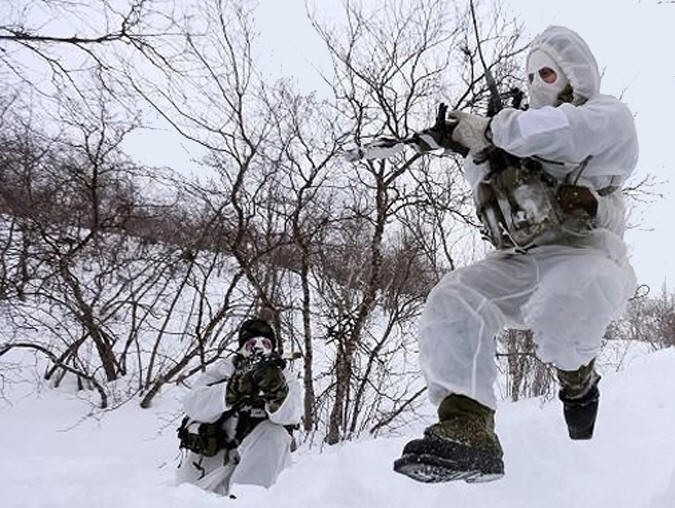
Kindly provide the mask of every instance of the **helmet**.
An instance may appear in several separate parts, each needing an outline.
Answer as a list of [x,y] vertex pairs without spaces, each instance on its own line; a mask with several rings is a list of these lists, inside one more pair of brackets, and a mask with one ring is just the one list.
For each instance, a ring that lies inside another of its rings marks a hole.
[[244,321],[240,326],[238,334],[238,345],[240,349],[249,339],[257,337],[264,337],[269,339],[272,343],[273,349],[276,349],[276,336],[273,328],[268,322],[262,319],[255,318]]

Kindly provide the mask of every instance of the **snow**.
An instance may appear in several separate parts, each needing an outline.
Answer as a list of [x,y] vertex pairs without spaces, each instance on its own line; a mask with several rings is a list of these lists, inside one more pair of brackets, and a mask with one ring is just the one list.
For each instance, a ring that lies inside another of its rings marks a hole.
[[174,486],[174,473],[178,458],[175,431],[180,419],[179,398],[183,392],[176,388],[165,391],[150,410],[142,410],[132,401],[111,412],[83,418],[91,409],[90,403],[65,387],[55,390],[43,387],[37,391],[30,383],[4,385],[5,401],[0,402],[0,494],[3,508],[63,507],[74,508],[142,507],[147,508],[238,506],[242,507],[357,507],[384,508],[421,506],[494,507],[657,508],[675,508],[675,375],[675,347],[633,358],[622,371],[603,370],[601,409],[593,441],[575,442],[568,440],[558,400],[527,399],[516,403],[500,402],[496,426],[505,451],[506,476],[497,482],[471,485],[462,482],[431,485],[420,484],[392,472],[392,465],[407,440],[418,436],[427,422],[419,422],[416,431],[407,437],[368,439],[332,446],[302,446],[294,455],[294,462],[270,490],[249,486],[235,486],[236,500],[225,499],[190,485]]

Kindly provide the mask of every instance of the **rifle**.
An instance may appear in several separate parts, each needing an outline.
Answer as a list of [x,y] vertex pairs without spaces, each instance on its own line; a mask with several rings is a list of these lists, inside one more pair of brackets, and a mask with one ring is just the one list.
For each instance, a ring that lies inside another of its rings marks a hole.
[[[483,237],[491,242],[498,249],[513,248],[521,250],[530,246],[535,238],[541,238],[542,234],[552,231],[554,226],[563,222],[551,183],[547,181],[540,162],[534,159],[517,157],[493,145],[475,155],[475,163],[486,163],[488,169],[478,186],[474,195],[477,214],[482,224],[481,232]],[[433,126],[404,139],[381,137],[366,145],[346,152],[345,156],[351,161],[387,158],[402,152],[409,145],[419,153],[431,153],[440,149],[448,150],[466,157],[469,150],[452,139],[452,134],[458,123],[454,118],[446,118],[447,106],[441,103]],[[489,93],[486,116],[491,118],[504,108],[504,99],[512,98],[511,106],[520,109],[523,93],[519,88],[512,88],[505,94],[500,93],[493,75],[483,55],[473,1],[469,1],[478,53]],[[529,201],[535,196],[538,208],[533,210]],[[517,197],[512,191],[519,188]]]
[[[399,154],[407,147],[412,147],[417,153],[431,153],[441,149],[450,150],[465,157],[469,152],[468,148],[452,140],[452,133],[457,124],[456,120],[448,122],[446,117],[448,106],[444,103],[440,103],[437,110],[436,120],[433,126],[406,138],[398,138],[383,136],[361,147],[349,150],[344,153],[345,158],[350,162],[355,162],[359,160],[385,159]],[[442,145],[437,141],[442,139]]]
[[[469,154],[469,149],[452,139],[452,134],[458,122],[452,119],[448,120],[446,116],[448,107],[445,103],[440,103],[437,110],[436,120],[433,126],[418,132],[407,138],[399,138],[382,136],[367,144],[344,152],[345,159],[350,162],[355,162],[361,160],[386,159],[401,153],[407,147],[411,147],[418,153],[432,153],[441,149],[450,151],[465,157]],[[503,94],[498,91],[496,84],[488,67],[485,66],[485,75],[490,92],[490,98],[488,103],[487,116],[492,117],[503,108],[503,98],[512,98],[511,108],[520,109],[524,92],[515,86]],[[496,166],[504,166],[502,162],[495,160]]]
[[274,366],[281,368],[283,371],[287,364],[287,360],[283,358],[277,353],[274,351],[268,355],[264,355],[260,352],[255,352],[248,357],[238,356],[235,361],[234,365],[236,374],[241,375],[253,370],[260,369],[262,370]]

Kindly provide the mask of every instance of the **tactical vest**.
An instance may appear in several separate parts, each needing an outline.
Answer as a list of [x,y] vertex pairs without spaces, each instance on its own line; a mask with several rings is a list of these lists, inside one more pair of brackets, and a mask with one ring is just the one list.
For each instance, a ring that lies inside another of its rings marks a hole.
[[594,228],[598,205],[597,198],[589,187],[567,183],[560,183],[544,171],[540,162],[532,158],[520,159],[511,158],[508,165],[499,171],[493,171],[480,182],[474,195],[477,212],[483,226],[482,235],[498,249],[516,249],[525,250],[534,246],[548,243],[560,237],[584,235]]

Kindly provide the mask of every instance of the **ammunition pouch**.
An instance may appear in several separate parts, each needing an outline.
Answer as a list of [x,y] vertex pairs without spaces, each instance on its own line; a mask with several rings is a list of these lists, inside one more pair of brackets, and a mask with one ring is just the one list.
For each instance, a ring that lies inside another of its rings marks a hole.
[[[191,419],[185,415],[177,431],[179,442],[179,449],[186,449],[206,457],[213,457],[221,450],[228,450],[236,448],[247,435],[261,422],[267,418],[262,399],[251,404],[238,406],[223,413],[218,420],[212,423],[199,422]],[[224,425],[229,418],[236,418],[233,435],[229,434]]]
[[597,199],[589,187],[567,184],[559,184],[557,192],[557,200],[563,213],[569,216],[578,217],[581,221],[589,217],[592,218],[596,217],[598,208],[598,203]]
[[596,196],[590,188],[583,186],[559,183],[544,171],[539,162],[533,159],[512,159],[504,169],[491,173],[479,183],[475,196],[478,215],[483,225],[483,236],[487,239],[498,249],[508,249],[513,248],[526,249],[539,244],[543,244],[566,235],[583,235],[594,228],[598,205]]
[[222,426],[222,420],[212,423],[202,423],[191,420],[186,415],[177,431],[180,444],[178,448],[184,448],[198,454],[208,457],[214,457],[220,450],[228,448],[229,440]]

